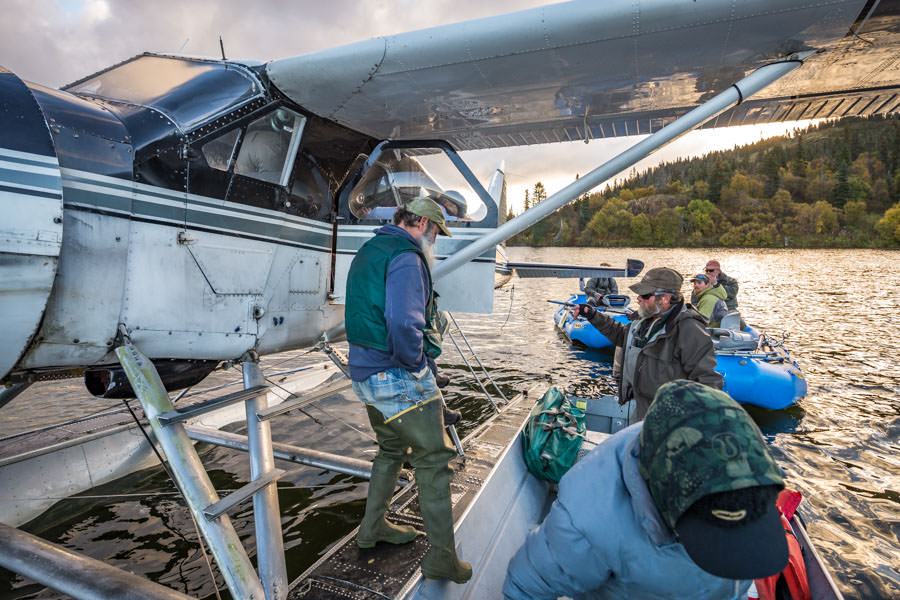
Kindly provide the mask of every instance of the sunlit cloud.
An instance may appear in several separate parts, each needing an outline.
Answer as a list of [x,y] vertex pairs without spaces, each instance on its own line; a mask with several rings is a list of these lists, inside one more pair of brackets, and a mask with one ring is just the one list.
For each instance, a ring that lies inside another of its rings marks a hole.
[[110,6],[106,0],[89,0],[84,3],[84,8],[82,14],[82,18],[89,24],[93,24],[101,22],[107,19],[111,16]]

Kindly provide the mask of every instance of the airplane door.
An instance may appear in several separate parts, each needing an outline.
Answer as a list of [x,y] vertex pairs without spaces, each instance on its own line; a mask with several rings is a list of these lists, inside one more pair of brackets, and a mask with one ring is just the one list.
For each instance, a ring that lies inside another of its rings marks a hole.
[[[397,208],[415,197],[426,196],[435,201],[442,209],[452,237],[438,236],[435,252],[438,259],[455,253],[497,225],[498,211],[496,203],[453,149],[443,141],[383,142],[369,156],[356,183],[341,195],[340,208],[341,224],[339,229],[335,267],[334,303],[343,303],[349,266],[356,252],[370,238],[377,227],[390,223]],[[436,282],[435,287],[440,296],[439,307],[443,310],[489,314],[493,309],[495,252],[492,248]]]
[[38,104],[25,84],[11,72],[0,67],[0,96],[7,101],[0,105],[0,183],[0,313],[0,382],[13,368],[28,346],[40,323],[56,276],[63,232],[63,201],[59,164],[47,124]]

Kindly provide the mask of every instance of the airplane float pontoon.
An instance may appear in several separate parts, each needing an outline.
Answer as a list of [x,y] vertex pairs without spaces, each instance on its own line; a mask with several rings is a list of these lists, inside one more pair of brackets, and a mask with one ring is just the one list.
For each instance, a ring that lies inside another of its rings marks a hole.
[[[205,532],[233,597],[283,598],[286,590],[271,444],[267,422],[252,417],[266,408],[252,392],[260,386],[257,356],[335,339],[341,332],[346,271],[355,251],[406,197],[428,194],[445,207],[454,237],[440,241],[434,274],[445,310],[491,311],[496,245],[625,169],[669,141],[696,127],[892,113],[900,106],[900,0],[746,1],[657,0],[638,2],[572,2],[362,42],[267,63],[143,54],[57,90],[20,80],[12,71],[0,70],[0,346],[0,407],[35,380],[84,374],[91,391],[111,396],[136,393],[168,455],[184,453],[184,464],[172,467],[183,490],[200,489],[190,502],[198,522],[212,523]],[[243,362],[254,485],[259,572],[255,572],[224,515],[210,520],[202,512],[215,502],[179,422],[161,423],[157,415],[173,410],[164,391],[197,382],[223,360]],[[650,136],[517,218],[499,225],[498,205],[456,153],[463,150],[644,134]],[[75,576],[53,583],[70,593],[84,583]],[[585,275],[624,276],[625,269],[599,269]]]

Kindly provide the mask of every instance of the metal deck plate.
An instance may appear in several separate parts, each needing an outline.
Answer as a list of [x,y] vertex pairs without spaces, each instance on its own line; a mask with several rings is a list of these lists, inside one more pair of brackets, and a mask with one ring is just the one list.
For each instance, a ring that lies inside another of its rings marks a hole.
[[[381,543],[372,549],[362,550],[356,546],[356,529],[337,543],[318,561],[292,583],[288,600],[321,600],[380,600],[397,597],[412,588],[421,576],[419,564],[429,546],[423,535],[410,544],[396,545]],[[532,402],[520,394],[510,402],[500,414],[483,424],[464,440],[465,460],[458,457],[449,463],[454,472],[451,484],[451,495],[454,519],[456,523],[476,496],[505,449],[515,438],[532,407]],[[417,504],[417,488],[409,484],[394,498],[388,516],[394,522],[413,525],[421,531],[423,527]]]

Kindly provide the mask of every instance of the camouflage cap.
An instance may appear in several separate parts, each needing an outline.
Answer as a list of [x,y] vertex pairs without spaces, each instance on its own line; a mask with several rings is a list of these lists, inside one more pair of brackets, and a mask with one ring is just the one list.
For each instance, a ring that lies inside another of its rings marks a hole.
[[[703,569],[716,575],[736,579],[756,578],[779,572],[787,561],[787,547],[774,500],[777,490],[785,487],[779,468],[770,454],[759,430],[746,411],[724,392],[693,381],[677,380],[660,386],[643,423],[639,444],[639,470],[664,521],[675,531],[691,558]],[[699,500],[724,492],[738,492],[730,495],[757,503],[756,507],[730,505],[726,511],[714,503],[706,516],[694,510],[686,514]],[[758,499],[762,494],[747,494],[759,490],[770,500],[760,507]]]
[[713,493],[756,486],[773,485],[784,486],[780,470],[768,451],[760,431],[744,409],[722,391],[692,381],[678,380],[660,386],[646,416],[640,436],[640,470],[666,523],[673,528],[680,517],[700,498]]

